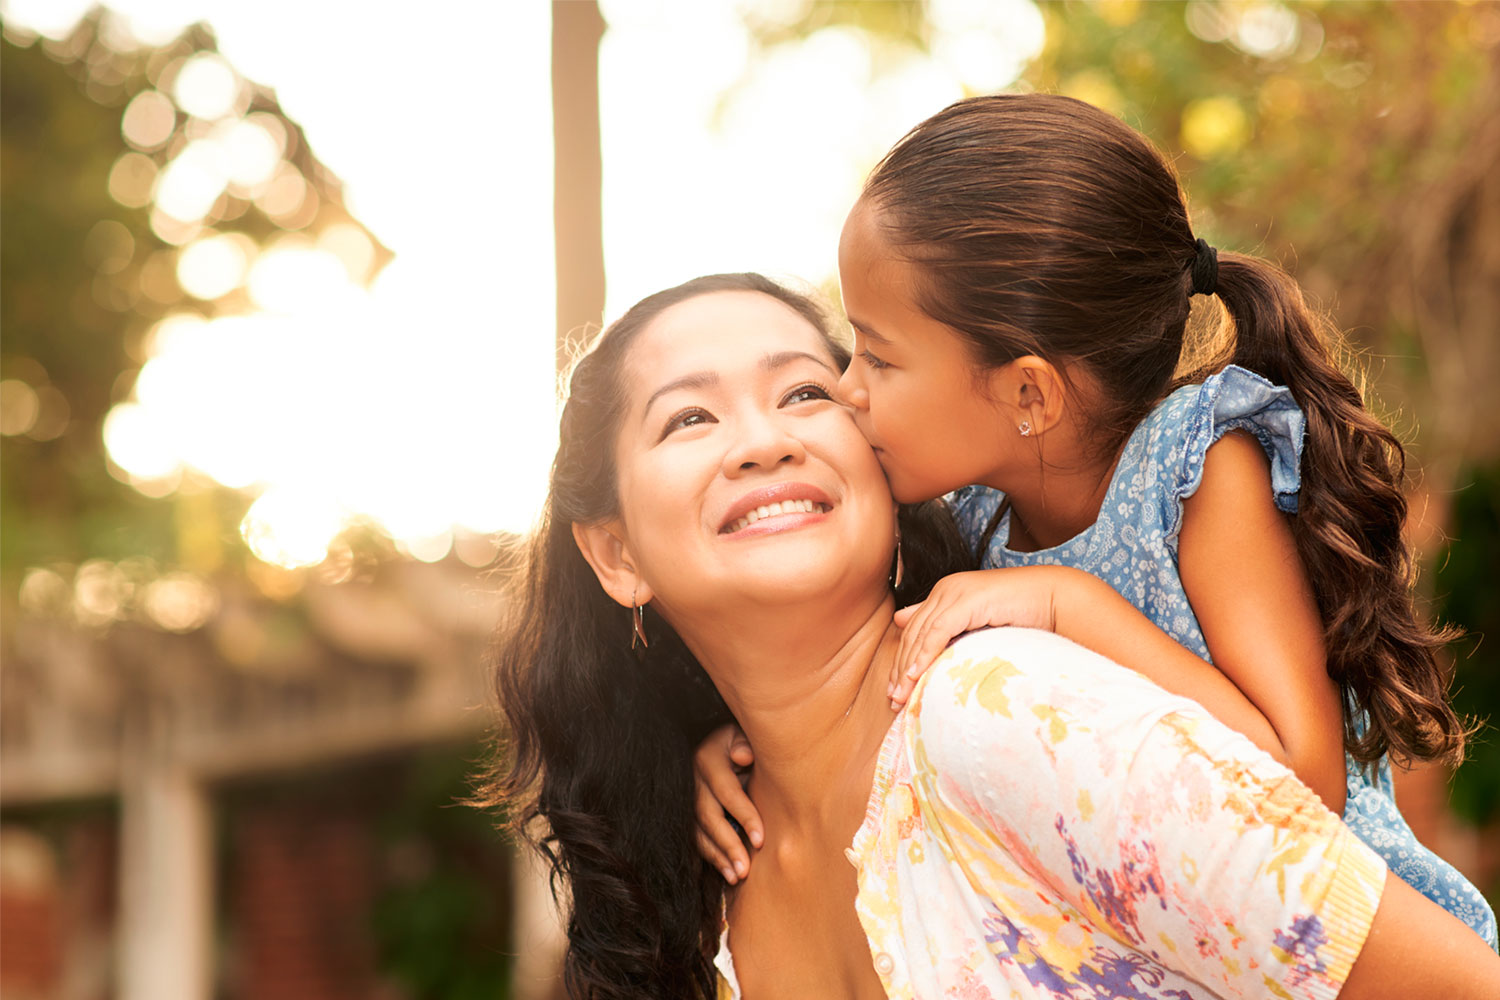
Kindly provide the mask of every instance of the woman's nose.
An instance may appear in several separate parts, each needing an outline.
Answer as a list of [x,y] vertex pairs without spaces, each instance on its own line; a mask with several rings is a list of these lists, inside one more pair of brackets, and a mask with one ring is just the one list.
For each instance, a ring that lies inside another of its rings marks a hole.
[[770,469],[782,464],[798,464],[806,458],[806,451],[801,441],[775,418],[760,418],[747,421],[741,426],[741,432],[734,444],[726,453],[724,463],[724,474],[731,478],[755,469]]
[[858,368],[858,361],[851,361],[841,375],[836,386],[836,391],[840,401],[858,410],[867,410],[869,406],[869,396]]

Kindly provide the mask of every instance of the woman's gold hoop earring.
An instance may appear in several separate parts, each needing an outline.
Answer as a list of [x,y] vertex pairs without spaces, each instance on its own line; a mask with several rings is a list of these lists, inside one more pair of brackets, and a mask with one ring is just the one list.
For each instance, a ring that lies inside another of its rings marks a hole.
[[636,593],[633,588],[632,595],[632,632],[631,649],[634,650],[637,646],[637,642],[643,648],[648,648],[649,644],[644,628],[644,606],[636,604]]
[[897,536],[892,571],[890,577],[890,583],[893,591],[899,589],[904,579],[904,562],[902,556],[899,532]]
[[1032,427],[1029,421],[1022,421],[1019,426],[1019,432],[1021,437],[1029,437],[1032,432]]

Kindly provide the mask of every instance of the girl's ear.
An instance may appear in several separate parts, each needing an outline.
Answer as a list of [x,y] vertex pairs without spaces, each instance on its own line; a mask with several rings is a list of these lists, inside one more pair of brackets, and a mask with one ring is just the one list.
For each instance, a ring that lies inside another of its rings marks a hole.
[[576,522],[572,524],[573,535],[580,551],[595,573],[603,589],[617,603],[625,607],[647,604],[654,595],[650,585],[642,580],[635,566],[623,525],[617,518],[603,523],[589,525]]
[[997,397],[1015,408],[1017,420],[1027,423],[1027,436],[1037,436],[1054,427],[1063,417],[1068,401],[1068,385],[1055,365],[1039,356],[1027,355],[1016,359],[996,373],[1003,373],[1002,384],[994,387]]

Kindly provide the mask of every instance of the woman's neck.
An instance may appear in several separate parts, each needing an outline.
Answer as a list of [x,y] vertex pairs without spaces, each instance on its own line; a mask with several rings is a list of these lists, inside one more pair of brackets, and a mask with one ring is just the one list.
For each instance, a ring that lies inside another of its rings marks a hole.
[[857,612],[843,628],[824,613],[807,617],[803,629],[787,633],[787,615],[778,615],[774,632],[763,631],[712,651],[696,650],[749,739],[755,756],[751,793],[775,839],[829,835],[847,840],[863,814],[879,749],[894,716],[886,690],[898,636],[892,624],[893,602],[888,595],[862,615]]

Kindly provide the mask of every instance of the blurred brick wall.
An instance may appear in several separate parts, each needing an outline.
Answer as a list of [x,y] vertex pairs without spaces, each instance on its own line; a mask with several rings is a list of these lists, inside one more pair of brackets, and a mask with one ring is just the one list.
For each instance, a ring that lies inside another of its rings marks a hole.
[[33,824],[8,822],[0,836],[0,996],[7,1000],[103,1000],[112,994],[113,955],[112,934],[115,907],[117,834],[112,816],[95,816],[73,818],[65,823],[46,823],[51,835],[43,836]]
[[243,1000],[360,1000],[378,995],[369,916],[375,893],[374,853],[368,818],[321,815],[308,805],[262,805],[242,815],[243,828],[230,833],[238,848],[232,854],[227,880],[226,929],[230,935],[229,996]]
[[[61,989],[62,969],[61,953],[63,945],[62,902],[57,884],[41,886],[15,884],[16,880],[8,875],[0,884],[0,994],[6,998],[51,997]],[[12,846],[6,843],[0,850]]]

